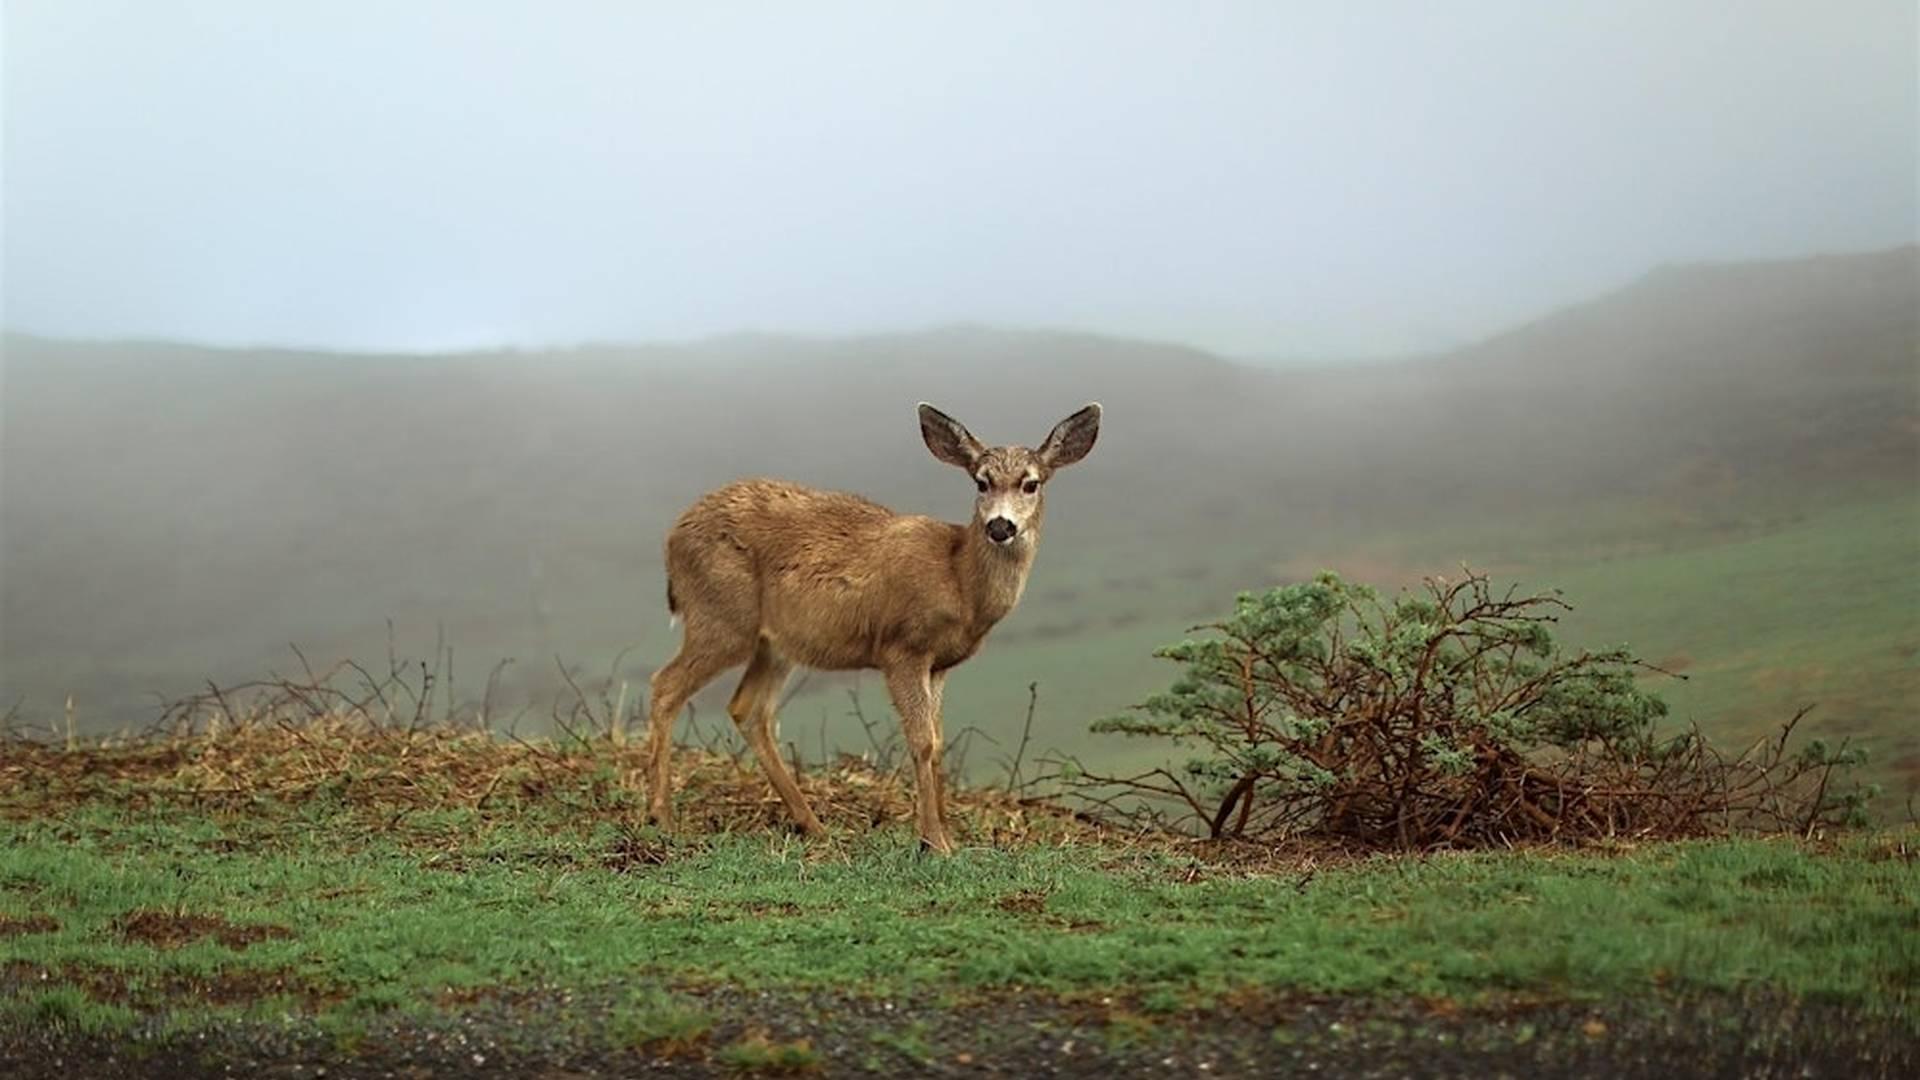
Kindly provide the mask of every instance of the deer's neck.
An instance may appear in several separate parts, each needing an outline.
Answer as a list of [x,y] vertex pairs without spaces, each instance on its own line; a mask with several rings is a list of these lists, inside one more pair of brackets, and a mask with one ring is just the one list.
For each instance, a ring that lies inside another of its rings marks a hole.
[[1023,541],[1011,547],[997,545],[988,540],[978,522],[965,527],[965,537],[958,556],[960,576],[972,605],[975,625],[982,634],[1005,616],[1016,606],[1024,590],[1040,538],[1036,529]]

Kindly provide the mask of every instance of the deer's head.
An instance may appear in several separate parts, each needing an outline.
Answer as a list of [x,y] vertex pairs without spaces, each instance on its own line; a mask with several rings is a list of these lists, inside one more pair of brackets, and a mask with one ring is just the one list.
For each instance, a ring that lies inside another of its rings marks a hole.
[[1079,461],[1089,453],[1097,439],[1102,407],[1096,403],[1087,405],[1056,425],[1038,449],[1019,446],[984,447],[961,423],[925,402],[918,404],[921,433],[928,448],[937,459],[966,471],[976,487],[977,495],[972,522],[996,546],[1010,549],[1029,545],[1038,532],[1043,513],[1045,485],[1056,470]]

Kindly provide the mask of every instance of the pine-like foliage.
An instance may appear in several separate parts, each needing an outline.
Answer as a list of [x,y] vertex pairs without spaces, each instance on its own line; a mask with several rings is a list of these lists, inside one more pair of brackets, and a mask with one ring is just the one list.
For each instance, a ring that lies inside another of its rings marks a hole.
[[1831,794],[1832,769],[1857,763],[1857,751],[1834,752],[1819,743],[1789,759],[1782,739],[1730,760],[1692,733],[1662,734],[1665,702],[1639,684],[1653,669],[1624,648],[1568,653],[1555,643],[1551,626],[1568,607],[1558,594],[1498,591],[1483,574],[1467,573],[1457,579],[1431,578],[1421,590],[1390,597],[1332,575],[1239,598],[1231,617],[1196,629],[1211,632],[1157,651],[1183,668],[1173,685],[1122,715],[1097,721],[1094,730],[1166,739],[1195,751],[1180,765],[1122,779],[1065,771],[1081,791],[1146,797],[1146,808],[1182,807],[1214,837],[1332,836],[1373,846],[1412,847],[1596,834],[1707,831],[1734,823],[1800,827],[1860,817],[1861,793]]

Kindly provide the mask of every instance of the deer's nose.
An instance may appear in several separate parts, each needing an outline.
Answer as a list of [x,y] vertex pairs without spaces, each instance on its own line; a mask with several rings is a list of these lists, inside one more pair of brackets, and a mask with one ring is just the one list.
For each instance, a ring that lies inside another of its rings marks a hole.
[[994,517],[986,523],[985,530],[989,538],[996,543],[1005,543],[1011,540],[1017,533],[1017,526],[1010,520],[1004,517]]

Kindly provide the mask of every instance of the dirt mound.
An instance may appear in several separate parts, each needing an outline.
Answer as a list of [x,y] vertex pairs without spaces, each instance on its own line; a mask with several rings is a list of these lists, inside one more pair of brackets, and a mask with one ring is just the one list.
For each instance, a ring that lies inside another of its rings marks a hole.
[[232,924],[219,916],[139,910],[122,917],[118,924],[121,935],[128,940],[165,948],[176,948],[204,939],[211,939],[230,949],[240,950],[262,940],[291,938],[293,934],[288,928],[269,924]]

